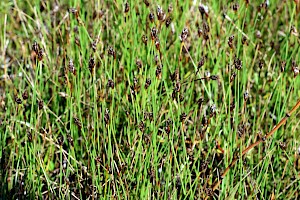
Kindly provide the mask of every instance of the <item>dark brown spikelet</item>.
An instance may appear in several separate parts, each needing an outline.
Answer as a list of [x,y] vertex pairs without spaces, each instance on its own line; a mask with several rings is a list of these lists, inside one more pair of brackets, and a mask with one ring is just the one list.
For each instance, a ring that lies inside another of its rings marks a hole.
[[152,40],[156,39],[157,38],[158,30],[157,31],[156,27],[153,27],[151,30],[151,36]]
[[202,57],[200,61],[198,62],[197,69],[197,74],[199,72],[200,68],[204,65],[205,61],[205,57]]
[[161,78],[162,68],[160,65],[158,67],[157,65],[156,72],[156,77],[160,79]]
[[239,4],[238,3],[234,3],[232,7],[233,11],[237,12],[239,8]]
[[164,21],[166,17],[166,15],[160,6],[158,6],[157,9],[157,16],[159,21]]
[[211,117],[216,115],[216,105],[214,104],[213,103],[210,107],[210,115]]
[[107,85],[108,88],[110,88],[114,89],[114,81],[111,79],[109,79]]
[[142,1],[144,2],[147,7],[150,5],[149,1],[147,0]]
[[242,61],[240,59],[236,58],[235,57],[234,64],[235,68],[238,70],[240,70],[242,67]]
[[220,78],[216,75],[211,75],[210,78],[212,80],[218,80]]
[[204,21],[203,24],[202,23],[204,33],[206,33],[206,34],[210,32],[210,28],[208,24],[206,24],[208,23]]
[[57,139],[58,144],[61,146],[63,145],[64,141],[64,139],[62,135],[60,135]]
[[74,146],[74,142],[72,136],[69,134],[67,134],[67,138],[70,145],[71,146],[73,147]]
[[155,22],[154,21],[154,17],[155,18],[154,14],[151,12],[148,17],[151,23]]
[[159,64],[159,56],[157,55],[154,56],[155,65],[158,66]]
[[233,49],[234,45],[234,35],[231,35],[228,40],[228,44],[231,49]]
[[180,81],[176,81],[174,88],[174,89],[176,92],[180,92],[181,86]]
[[15,98],[15,102],[18,104],[22,104],[22,100],[20,98],[16,96]]
[[74,117],[73,116],[74,122],[77,126],[80,130],[82,128],[82,124],[79,119],[80,118]]
[[234,72],[231,74],[230,81],[231,82],[234,80],[236,76],[236,72]]
[[285,150],[286,148],[287,147],[285,142],[280,141],[279,145],[282,150]]
[[95,60],[92,56],[89,61],[89,69],[92,74],[94,68],[96,64],[95,65]]
[[244,96],[244,100],[247,101],[249,98],[249,92],[247,91],[245,91],[243,95]]
[[204,98],[200,97],[197,101],[197,105],[200,107],[201,107],[204,101]]
[[143,121],[142,120],[139,124],[139,126],[138,126],[141,132],[144,132],[145,128],[145,125]]
[[43,109],[44,105],[43,100],[39,100],[38,102],[38,106],[39,110]]
[[188,29],[186,28],[185,27],[182,31],[180,36],[179,36],[181,41],[183,42],[187,39],[188,33]]
[[108,55],[112,56],[112,58],[113,56],[115,60],[116,58],[116,53],[114,49],[110,46],[108,49]]
[[148,39],[146,35],[143,35],[142,38],[143,43],[146,45],[147,45]]
[[147,78],[145,84],[145,89],[147,89],[151,84],[151,79],[149,78]]
[[93,41],[91,45],[94,52],[96,52],[97,48],[98,40],[94,40],[96,41]]
[[136,60],[136,66],[139,68],[137,69],[141,69],[143,65],[142,61],[139,59]]
[[198,37],[201,37],[203,35],[203,31],[202,28],[199,27],[197,33],[198,33]]
[[69,61],[68,68],[71,73],[75,75],[76,75],[76,70],[74,66],[73,60],[71,58]]
[[107,125],[108,125],[110,120],[109,109],[106,108],[104,116],[104,120],[106,124]]
[[208,16],[208,7],[202,4],[200,4],[198,8],[203,18],[204,14],[207,16]]
[[260,58],[259,64],[259,68],[262,69],[264,65],[264,61],[261,59]]
[[182,113],[180,116],[180,119],[183,123],[185,121],[187,117],[186,113]]
[[37,54],[38,60],[41,61],[43,60],[44,52],[42,48],[40,49],[39,50]]
[[166,20],[166,27],[169,27],[170,23],[171,25],[172,18],[170,17],[169,16]]
[[28,98],[28,92],[25,90],[22,95],[23,100],[27,100]]
[[127,2],[126,1],[125,6],[124,12],[127,13],[129,12],[130,6],[129,8],[129,3]]
[[297,75],[299,74],[299,69],[295,60],[293,60],[292,63],[292,70],[294,74],[294,78],[298,76]]
[[37,55],[39,51],[39,47],[36,41],[35,40],[32,46],[32,49]]
[[157,50],[160,50],[160,41],[157,37],[155,40],[155,45]]
[[245,36],[243,36],[242,39],[242,44],[244,45],[248,45],[247,37]]

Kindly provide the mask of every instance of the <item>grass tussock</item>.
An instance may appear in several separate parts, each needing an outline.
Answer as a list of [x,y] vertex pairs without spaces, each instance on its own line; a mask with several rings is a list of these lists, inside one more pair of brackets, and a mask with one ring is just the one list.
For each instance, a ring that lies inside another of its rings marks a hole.
[[1,199],[186,199],[300,199],[300,114],[298,109],[300,96],[299,58],[300,6],[299,1],[176,1],[147,0],[131,1],[64,1],[15,1],[0,1],[0,195]]

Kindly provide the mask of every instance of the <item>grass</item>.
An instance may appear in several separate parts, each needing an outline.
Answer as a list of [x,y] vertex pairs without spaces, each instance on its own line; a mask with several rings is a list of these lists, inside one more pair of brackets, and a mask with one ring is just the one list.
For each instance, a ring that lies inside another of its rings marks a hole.
[[[0,120],[1,167],[0,199],[111,199],[276,199],[299,199],[300,181],[300,140],[299,111],[295,105],[299,105],[300,92],[299,67],[299,37],[300,5],[295,1],[272,1],[268,4],[262,2],[232,1],[209,1],[201,3],[197,1],[148,1],[127,1],[78,1],[7,1],[0,2]],[[244,149],[254,143],[258,144],[249,151]],[[149,18],[151,11],[154,15],[153,23]],[[158,4],[163,11],[157,14]],[[275,127],[277,132],[267,135]],[[291,117],[285,117],[290,111]]]

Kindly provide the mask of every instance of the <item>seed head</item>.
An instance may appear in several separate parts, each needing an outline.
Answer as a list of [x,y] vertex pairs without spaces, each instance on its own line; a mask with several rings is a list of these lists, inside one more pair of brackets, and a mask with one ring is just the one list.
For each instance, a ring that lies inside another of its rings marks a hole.
[[89,61],[89,69],[92,74],[94,68],[96,64],[95,65],[95,61],[93,57],[91,57]]
[[136,66],[139,68],[137,69],[141,69],[143,65],[142,61],[139,59],[136,60]]
[[26,90],[25,90],[22,95],[23,100],[27,100],[28,98],[28,94]]
[[199,26],[198,31],[198,37],[201,37],[203,33],[203,31]]
[[166,20],[166,27],[169,27],[170,23],[171,25],[172,18],[170,17],[169,16]]
[[152,24],[154,22],[154,18],[155,18],[154,14],[151,12],[149,15],[149,19],[151,22]]
[[109,79],[107,85],[108,88],[110,88],[114,89],[114,81],[111,79]]
[[158,20],[163,21],[165,20],[166,16],[164,12],[160,6],[158,4],[157,9],[157,14]]
[[147,0],[142,1],[144,2],[147,7],[150,5],[149,1]]
[[233,45],[234,39],[234,35],[231,35],[228,40],[228,44],[231,49],[233,49],[233,47],[234,43]]
[[259,67],[261,70],[264,65],[264,62],[261,58],[260,60],[259,63]]
[[80,118],[74,117],[73,116],[74,122],[77,126],[80,130],[82,128],[82,124],[79,119]]
[[210,115],[213,116],[216,114],[216,105],[214,104],[213,103],[210,107]]
[[20,98],[16,96],[15,98],[15,102],[18,104],[22,104],[22,100]]
[[294,74],[294,78],[295,77],[299,74],[299,69],[295,60],[293,60],[292,63],[292,70]]
[[32,46],[32,49],[37,55],[39,51],[39,47],[36,41],[35,40]]
[[124,11],[125,13],[129,12],[129,3],[127,2],[125,3],[125,7]]
[[177,80],[174,88],[176,92],[180,92],[181,86],[180,81]]
[[208,16],[208,12],[209,12],[208,6],[204,5],[205,4],[200,4],[199,6],[199,10],[203,17],[204,13],[207,17]]
[[187,117],[186,113],[182,113],[180,116],[180,119],[183,123],[185,121]]
[[238,3],[234,3],[232,7],[232,9],[236,12],[237,12],[239,8],[239,4]]
[[155,45],[157,50],[160,50],[160,41],[157,37],[155,40]]
[[149,78],[147,78],[145,84],[145,89],[147,89],[151,84],[151,79]]
[[162,68],[160,64],[158,67],[157,65],[156,72],[156,77],[160,79],[161,77]]
[[41,61],[42,61],[44,54],[44,52],[42,48],[40,49],[39,50],[37,54],[38,60]]
[[38,102],[38,106],[39,110],[43,109],[44,104],[42,100],[39,100]]
[[106,108],[104,116],[104,120],[106,124],[109,124],[110,118],[109,113],[109,109]]
[[249,92],[247,90],[245,91],[243,97],[244,95],[244,100],[247,101],[249,97]]
[[230,82],[232,82],[236,76],[236,72],[233,72],[230,78]]
[[180,40],[180,41],[184,42],[186,39],[188,35],[188,29],[186,28],[185,27],[182,31],[181,35],[179,36]]
[[69,134],[67,134],[67,138],[70,145],[70,146],[74,146],[74,144],[72,136]]
[[236,58],[234,61],[234,65],[237,70],[240,70],[242,67],[242,61],[240,59]]
[[115,60],[116,57],[116,53],[114,49],[110,46],[108,49],[108,54],[114,57]]
[[287,147],[285,142],[280,141],[279,145],[282,150],[285,150],[286,148]]
[[204,33],[206,33],[206,34],[210,32],[210,28],[208,24],[206,24],[208,23],[204,21],[203,24],[202,23]]
[[158,30],[157,31],[156,27],[153,27],[151,30],[151,37],[153,41],[155,38],[157,38]]
[[146,45],[147,45],[148,39],[146,35],[143,35],[142,38],[143,43]]
[[73,61],[71,58],[69,61],[68,67],[69,71],[75,75],[76,75],[76,72]]
[[244,45],[248,45],[247,37],[245,36],[243,36],[242,39],[242,44]]
[[139,124],[139,128],[141,132],[144,132],[145,128],[145,125],[143,121],[142,120]]

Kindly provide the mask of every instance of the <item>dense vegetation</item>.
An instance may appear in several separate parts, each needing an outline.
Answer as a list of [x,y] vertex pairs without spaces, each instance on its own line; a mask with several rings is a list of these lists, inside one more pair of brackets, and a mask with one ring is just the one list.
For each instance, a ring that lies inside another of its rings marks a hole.
[[298,0],[280,1],[182,1],[142,0],[134,1],[108,0],[39,1],[5,0],[0,2],[0,179],[0,199],[97,199],[101,198],[138,199],[300,199],[300,112],[296,109],[300,106],[299,51],[300,5]]

